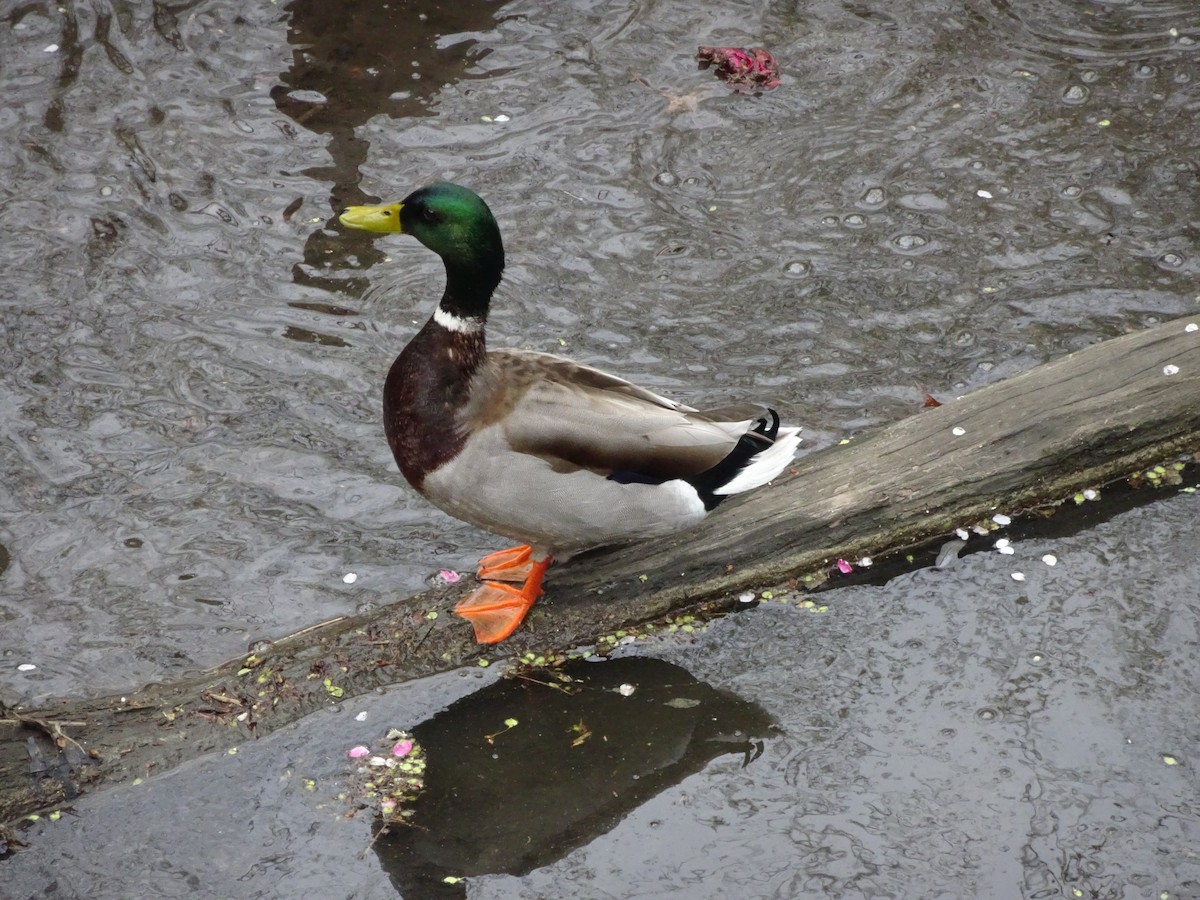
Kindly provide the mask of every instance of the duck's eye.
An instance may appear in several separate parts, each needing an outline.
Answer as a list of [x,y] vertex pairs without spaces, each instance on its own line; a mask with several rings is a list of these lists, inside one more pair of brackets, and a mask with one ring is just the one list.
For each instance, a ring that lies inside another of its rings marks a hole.
[[420,215],[423,221],[429,224],[436,224],[442,221],[443,217],[439,211],[427,206],[420,208]]

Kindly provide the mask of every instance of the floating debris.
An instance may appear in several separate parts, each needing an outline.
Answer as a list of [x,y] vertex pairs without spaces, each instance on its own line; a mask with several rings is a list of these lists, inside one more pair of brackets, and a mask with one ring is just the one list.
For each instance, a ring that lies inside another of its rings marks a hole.
[[961,540],[951,540],[946,542],[940,549],[934,565],[938,569],[943,569],[949,566],[953,562],[958,559],[958,554],[962,548],[966,546],[965,538]]
[[462,577],[460,573],[454,570],[446,569],[441,569],[434,578],[434,582],[442,584],[451,584],[458,583]]
[[357,745],[348,751],[349,758],[359,760],[366,759],[352,771],[350,778],[357,800],[371,806],[377,806],[385,825],[401,822],[413,814],[411,806],[424,789],[424,773],[426,766],[424,751],[408,732],[392,728],[377,744],[374,752],[367,745]]
[[1000,538],[994,544],[994,548],[1002,554],[1007,555],[1011,555],[1015,553],[1015,548],[1012,547],[1011,542],[1008,538]]
[[1180,370],[1178,366],[1174,364],[1167,364],[1163,369],[1163,374],[1169,376],[1178,374]]
[[976,195],[983,199],[992,199],[993,197],[992,193],[988,191],[983,189],[976,190]]
[[1195,332],[1200,329],[1200,325],[1196,323],[1190,323],[1185,326],[1185,333],[1191,333]]
[[844,559],[838,559],[836,564],[839,571],[843,574],[850,574],[853,570],[853,565]]
[[739,602],[744,603],[749,603],[753,602],[756,598],[754,592],[745,592],[739,596]]
[[1041,558],[1044,563],[1048,566],[1052,567],[1056,565],[1058,560],[1056,556],[1052,554],[1044,554]]
[[581,720],[577,723],[572,725],[568,730],[568,732],[576,735],[571,744],[572,747],[579,747],[592,737],[592,730]]
[[345,584],[354,584],[357,580],[359,576],[355,573],[351,572],[344,575],[342,579]]
[[33,671],[37,669],[37,665],[30,663],[24,663],[17,666],[17,670],[20,672],[28,672]]
[[622,683],[617,690],[617,691],[621,696],[628,697],[633,695],[636,690],[636,686],[629,683]]
[[701,701],[693,698],[676,697],[669,700],[665,701],[664,705],[676,709],[690,709],[695,708],[701,705]]
[[1026,580],[1025,574],[1021,572],[1011,572],[1011,577],[1014,581],[1023,582]]
[[955,529],[955,533],[958,537],[961,540],[965,543],[969,538],[969,532],[964,528],[960,527]]
[[956,426],[952,429],[952,433],[956,436],[962,436],[966,433],[965,429],[960,426]]
[[997,513],[991,517],[992,521],[1002,527],[1011,524],[1011,518],[1005,514]]
[[717,77],[727,83],[736,93],[751,93],[775,89],[781,85],[777,64],[771,54],[762,48],[724,48],[700,46],[697,52],[698,67],[703,70],[715,65]]
[[514,728],[519,724],[519,720],[511,717],[505,719],[503,723],[505,727],[491,734],[484,735],[484,740],[489,744],[494,744],[495,739],[506,732]]

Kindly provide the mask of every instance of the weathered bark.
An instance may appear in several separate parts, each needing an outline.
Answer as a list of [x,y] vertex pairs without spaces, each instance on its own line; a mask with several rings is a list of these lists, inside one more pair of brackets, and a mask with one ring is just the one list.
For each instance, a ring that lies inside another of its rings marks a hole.
[[[285,725],[313,710],[373,688],[468,664],[580,644],[675,613],[727,608],[739,592],[827,572],[833,561],[917,547],[1002,510],[1014,516],[1200,449],[1200,334],[1177,321],[1096,345],[842,445],[806,456],[795,466],[795,474],[726,507],[696,530],[651,544],[600,551],[551,572],[546,596],[517,635],[497,647],[478,647],[467,624],[449,613],[463,587],[427,591],[368,614],[324,623],[186,681],[145,687],[120,698],[71,701],[36,711],[0,710],[0,823],[66,802],[90,784],[147,775]],[[31,777],[31,754],[43,754]]]

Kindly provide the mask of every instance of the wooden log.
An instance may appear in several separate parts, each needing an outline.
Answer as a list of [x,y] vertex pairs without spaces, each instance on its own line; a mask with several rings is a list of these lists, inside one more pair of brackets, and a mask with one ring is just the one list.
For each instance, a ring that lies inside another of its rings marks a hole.
[[182,682],[150,685],[121,697],[62,702],[38,710],[0,709],[0,822],[11,823],[36,811],[65,804],[91,785],[149,775],[283,726],[314,710],[374,688],[481,661],[594,643],[603,636],[679,613],[729,608],[739,592],[808,576],[822,577],[836,559],[877,556],[943,539],[959,526],[985,520],[997,509],[1015,516],[1200,449],[1200,333],[1179,320],[1101,343],[797,462],[793,475],[724,507],[699,528],[663,541],[590,553],[549,574],[546,594],[517,635],[495,648],[475,645],[469,625],[450,613],[464,586],[429,590],[370,613],[323,623]]

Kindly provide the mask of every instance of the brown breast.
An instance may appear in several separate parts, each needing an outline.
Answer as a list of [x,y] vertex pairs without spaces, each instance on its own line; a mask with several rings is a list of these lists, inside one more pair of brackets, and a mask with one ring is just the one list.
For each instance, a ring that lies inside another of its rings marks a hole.
[[485,342],[482,331],[466,333],[448,330],[431,319],[404,349],[391,366],[384,387],[384,422],[387,438],[398,467],[415,490],[422,491],[425,476],[456,456],[461,450],[468,435],[457,425],[459,412],[468,404],[471,378],[484,358]]

